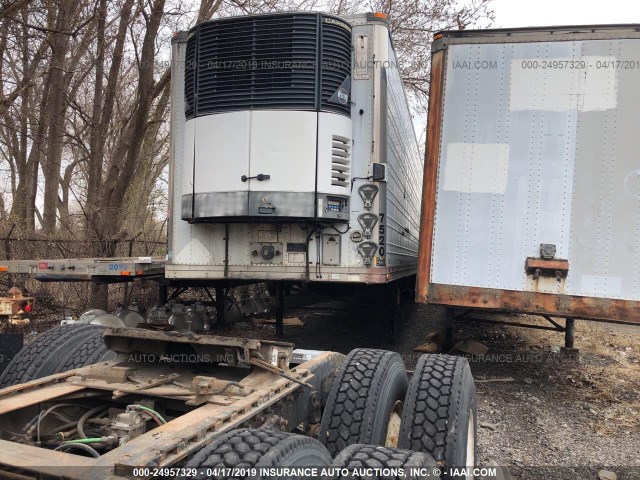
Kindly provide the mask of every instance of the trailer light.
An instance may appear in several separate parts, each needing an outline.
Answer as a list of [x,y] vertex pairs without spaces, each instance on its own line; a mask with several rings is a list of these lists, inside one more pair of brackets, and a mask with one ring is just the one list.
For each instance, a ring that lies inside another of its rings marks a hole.
[[364,213],[359,216],[358,220],[363,230],[363,236],[366,238],[371,238],[373,234],[372,231],[373,227],[377,224],[378,220],[378,216],[372,213]]
[[25,313],[30,313],[32,311],[32,307],[31,305],[27,303],[24,307],[23,310]]
[[6,266],[0,266],[0,272],[6,272],[8,271],[8,267]]
[[131,271],[121,271],[120,274],[122,276],[131,276]]
[[263,259],[268,260],[272,260],[276,254],[275,255],[275,250],[274,246],[270,245],[263,245],[261,249],[261,255]]

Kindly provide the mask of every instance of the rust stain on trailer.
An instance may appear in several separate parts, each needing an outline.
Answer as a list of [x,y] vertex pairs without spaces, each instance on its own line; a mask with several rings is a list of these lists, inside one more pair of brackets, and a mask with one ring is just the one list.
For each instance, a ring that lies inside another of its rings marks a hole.
[[429,108],[427,128],[427,141],[425,157],[420,229],[418,265],[416,285],[416,302],[426,303],[429,289],[434,220],[438,165],[440,152],[441,121],[443,106],[444,68],[444,51],[437,51],[432,56]]
[[548,259],[528,257],[525,263],[525,270],[526,274],[525,287],[526,291],[545,293],[562,294],[566,294],[566,279],[569,269],[569,261],[562,259]]
[[636,301],[575,296],[534,292],[528,292],[437,284],[431,284],[429,288],[428,297],[424,300],[430,303],[467,308],[498,310],[566,317],[640,324],[640,302]]

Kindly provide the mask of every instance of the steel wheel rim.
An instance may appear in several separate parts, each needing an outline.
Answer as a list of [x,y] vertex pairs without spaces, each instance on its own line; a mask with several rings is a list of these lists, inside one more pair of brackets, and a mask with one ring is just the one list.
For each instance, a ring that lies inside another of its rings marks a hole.
[[392,411],[391,410],[387,424],[387,430],[384,447],[397,448],[398,446],[403,408],[403,401],[397,400],[394,404]]
[[467,432],[466,455],[466,467],[468,472],[472,473],[465,478],[472,480],[474,479],[473,472],[473,468],[475,468],[475,430],[474,426],[475,424],[474,413],[470,409],[469,414],[468,427]]

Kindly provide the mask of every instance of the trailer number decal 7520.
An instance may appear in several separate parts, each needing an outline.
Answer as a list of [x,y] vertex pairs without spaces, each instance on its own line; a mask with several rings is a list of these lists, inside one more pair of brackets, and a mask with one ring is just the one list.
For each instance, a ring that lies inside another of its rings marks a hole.
[[380,216],[379,235],[379,240],[378,242],[379,246],[378,250],[379,264],[384,266],[385,256],[385,223],[384,218],[385,214],[381,212]]

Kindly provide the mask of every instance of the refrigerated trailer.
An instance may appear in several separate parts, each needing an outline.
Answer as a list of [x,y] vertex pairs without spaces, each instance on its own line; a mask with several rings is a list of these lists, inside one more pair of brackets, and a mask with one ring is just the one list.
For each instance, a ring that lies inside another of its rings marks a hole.
[[418,246],[421,159],[386,17],[369,13],[346,18],[314,13],[288,13],[234,17],[206,22],[176,36],[173,42],[171,117],[171,206],[166,277],[171,280],[261,280],[384,284],[416,273]]
[[[640,323],[640,164],[638,153],[640,103],[637,88],[640,77],[640,25],[608,25],[437,32],[432,45],[432,63],[416,301],[446,305],[452,318],[457,311],[502,310],[543,315],[566,333],[568,347],[572,345],[574,318]],[[566,326],[559,325],[551,317],[566,317]]]

